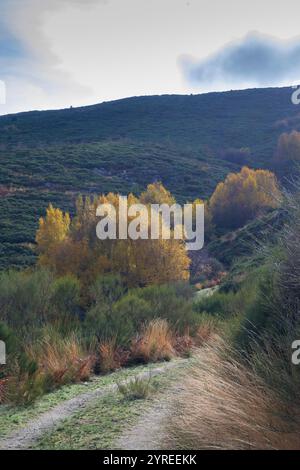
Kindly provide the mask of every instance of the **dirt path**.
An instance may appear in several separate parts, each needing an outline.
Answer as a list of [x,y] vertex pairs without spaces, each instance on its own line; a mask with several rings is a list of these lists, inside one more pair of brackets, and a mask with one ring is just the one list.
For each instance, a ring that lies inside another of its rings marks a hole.
[[173,384],[164,395],[154,402],[153,406],[142,415],[134,426],[126,430],[123,433],[116,443],[116,448],[124,450],[164,450],[168,449],[167,438],[165,431],[165,423],[167,423],[170,415],[173,412],[172,407],[177,394],[181,392],[181,386],[180,381]]
[[116,444],[116,448],[124,450],[160,450],[166,448],[164,444],[165,440],[164,429],[164,424],[168,416],[170,409],[169,405],[171,397],[168,397],[157,403],[149,410],[145,414],[141,416],[137,424],[132,428],[124,432],[122,436],[118,440]]
[[[87,392],[60,404],[36,418],[28,422],[26,426],[15,432],[10,436],[0,440],[0,449],[24,449],[28,448],[39,438],[46,432],[50,431],[67,418],[82,408],[86,406],[92,401],[107,394],[115,392],[117,389],[117,384],[113,384]],[[140,373],[121,382],[123,383],[127,383],[133,379],[133,377],[145,378],[161,374],[168,369],[177,365],[177,361],[174,361],[141,373]]]

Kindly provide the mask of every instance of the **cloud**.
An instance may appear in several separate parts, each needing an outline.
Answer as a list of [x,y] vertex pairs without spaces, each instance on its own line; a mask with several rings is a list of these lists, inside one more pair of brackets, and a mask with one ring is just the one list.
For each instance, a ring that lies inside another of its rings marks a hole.
[[255,86],[289,85],[300,82],[300,38],[289,40],[282,40],[256,32],[250,32],[243,39],[233,41],[213,54],[200,61],[197,61],[190,57],[186,56],[180,58],[180,65],[184,75],[188,82],[196,86],[211,87],[228,87]]
[[76,8],[86,8],[98,3],[106,3],[107,0],[1,0],[0,35],[0,79],[6,83],[7,93],[7,101],[5,106],[1,105],[0,114],[44,107],[52,108],[61,107],[62,103],[71,102],[74,96],[81,96],[83,100],[88,98],[91,92],[89,88],[78,83],[60,68],[60,62],[51,49],[51,44],[43,31],[43,22],[45,17],[49,12],[69,7]]

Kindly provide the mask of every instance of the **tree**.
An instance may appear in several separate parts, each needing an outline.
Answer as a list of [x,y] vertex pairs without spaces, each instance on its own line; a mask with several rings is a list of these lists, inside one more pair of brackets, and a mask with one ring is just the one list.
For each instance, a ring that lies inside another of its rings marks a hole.
[[276,151],[273,162],[275,171],[282,177],[286,177],[292,174],[295,170],[295,169],[299,170],[300,160],[300,132],[294,131],[290,133],[283,133],[279,138]]
[[243,167],[240,173],[231,173],[226,177],[225,181],[218,184],[210,200],[210,209],[213,221],[219,228],[234,229],[243,226],[246,222],[254,217],[264,210],[277,207],[279,203],[280,195],[276,179],[273,173],[265,170],[252,170],[247,167]]
[[60,209],[54,208],[51,203],[46,211],[46,217],[39,220],[39,227],[36,234],[36,241],[40,257],[39,259],[41,264],[47,265],[50,261],[53,250],[65,240],[68,234],[70,226],[70,217],[68,213],[63,213]]
[[[189,279],[189,260],[183,240],[143,239],[113,239],[99,240],[96,235],[96,227],[99,220],[96,215],[96,209],[99,204],[112,204],[116,212],[117,234],[119,230],[119,194],[111,193],[92,199],[79,197],[76,204],[76,213],[72,221],[58,209],[48,208],[46,218],[40,220],[40,225],[36,237],[38,247],[40,264],[46,265],[52,269],[59,275],[72,275],[80,279],[83,285],[87,286],[99,276],[110,273],[120,275],[128,286],[142,286]],[[149,212],[151,203],[165,203],[172,204],[176,201],[160,182],[148,186],[146,191],[142,194],[140,199],[131,194],[127,195],[128,207],[134,204],[141,203],[146,204]],[[148,216],[148,235],[150,231],[151,220]]]
[[204,221],[205,239],[209,240],[212,236],[214,232],[214,228],[215,228],[213,224],[211,211],[209,206],[209,202],[208,201],[204,201],[198,198],[192,202],[193,208],[193,225],[195,224],[196,210],[196,206],[200,204],[204,204]]
[[147,190],[140,195],[140,203],[145,204],[163,204],[163,203],[167,204],[171,206],[172,205],[176,202],[175,199],[167,189],[160,182],[156,182],[147,186]]

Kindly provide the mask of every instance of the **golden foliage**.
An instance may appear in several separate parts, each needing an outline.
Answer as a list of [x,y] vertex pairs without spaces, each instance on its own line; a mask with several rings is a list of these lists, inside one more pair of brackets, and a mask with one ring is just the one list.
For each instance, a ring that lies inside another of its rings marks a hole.
[[196,215],[196,206],[200,204],[204,204],[204,220],[205,238],[209,239],[213,233],[214,229],[214,223],[213,225],[212,215],[210,210],[209,203],[208,201],[204,201],[201,199],[197,198],[192,202],[193,208],[193,225]]
[[147,190],[141,194],[140,198],[140,202],[143,204],[161,204],[166,203],[164,204],[172,205],[176,202],[174,197],[171,194],[160,182],[155,182],[157,183],[150,184],[147,186]]
[[231,173],[226,177],[225,181],[218,184],[210,200],[210,209],[213,221],[217,225],[226,228],[236,228],[241,226],[249,220],[257,215],[263,210],[277,207],[280,199],[280,193],[275,176],[272,172],[264,170],[252,170],[247,167],[243,167],[240,173]]
[[70,217],[68,213],[63,213],[60,209],[52,207],[51,203],[47,209],[45,218],[40,218],[39,223],[39,227],[36,234],[36,241],[38,248],[40,256],[40,263],[46,265],[48,264],[49,260],[49,255],[55,247],[65,240],[68,234],[70,226]]
[[[76,204],[76,214],[71,222],[69,215],[49,205],[46,216],[40,220],[40,224],[36,237],[39,255],[39,263],[47,266],[54,270],[58,275],[72,274],[82,280],[85,286],[99,275],[110,272],[120,274],[130,286],[143,286],[156,283],[164,283],[189,279],[189,268],[190,260],[186,252],[184,242],[180,240],[162,240],[141,239],[135,240],[128,239],[106,240],[99,240],[96,235],[96,227],[98,220],[96,216],[96,209],[98,205],[108,203],[114,205],[116,212],[117,234],[119,230],[119,194],[111,193],[92,199],[79,197]],[[173,203],[175,200],[171,195],[159,182],[148,186],[147,191],[142,194],[140,200],[130,193],[128,197],[128,208],[133,204],[149,201]],[[149,216],[148,221],[148,232],[150,232],[150,225],[151,221]]]

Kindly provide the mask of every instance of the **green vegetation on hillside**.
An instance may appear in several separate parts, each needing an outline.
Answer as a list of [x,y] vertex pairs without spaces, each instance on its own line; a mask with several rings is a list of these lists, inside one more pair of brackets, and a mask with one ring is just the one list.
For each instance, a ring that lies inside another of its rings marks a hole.
[[279,135],[300,127],[300,119],[290,99],[291,88],[277,89],[263,89],[184,96],[158,96],[133,98],[82,108],[56,111],[21,113],[0,118],[0,210],[2,215],[0,225],[0,268],[27,266],[35,261],[29,243],[33,243],[38,220],[50,202],[64,210],[73,212],[75,200],[78,194],[104,193],[109,191],[138,194],[150,182],[160,181],[174,194],[179,202],[209,197],[217,185],[231,171],[238,171],[244,164],[256,168],[270,168],[273,164],[273,157]]

